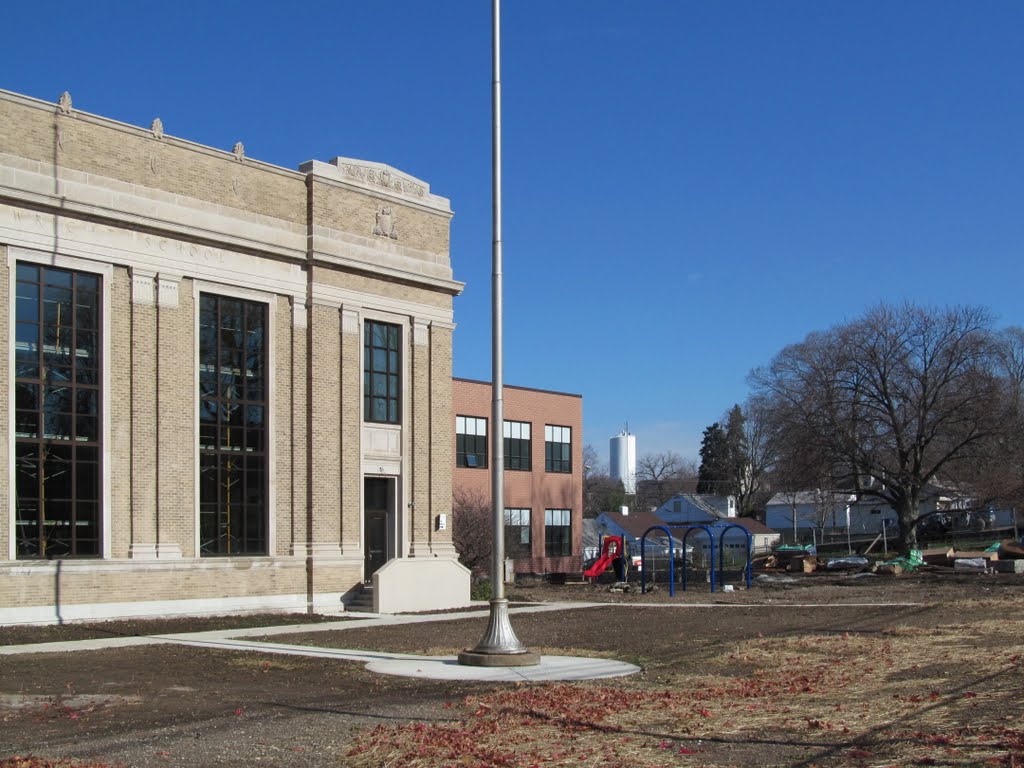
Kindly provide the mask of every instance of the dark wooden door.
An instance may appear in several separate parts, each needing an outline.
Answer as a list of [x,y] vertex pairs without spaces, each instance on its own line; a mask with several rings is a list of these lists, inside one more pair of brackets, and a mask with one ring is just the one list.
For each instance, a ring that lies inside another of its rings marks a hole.
[[364,579],[369,580],[373,574],[388,561],[388,480],[383,478],[367,478],[365,482],[364,497]]

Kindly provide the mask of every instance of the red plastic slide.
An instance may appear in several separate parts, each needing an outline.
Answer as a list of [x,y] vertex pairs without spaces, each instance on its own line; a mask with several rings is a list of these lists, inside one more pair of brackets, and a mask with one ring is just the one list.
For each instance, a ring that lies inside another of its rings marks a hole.
[[604,538],[601,557],[588,569],[584,571],[583,576],[589,578],[595,577],[600,575],[619,557],[622,550],[622,537],[618,536],[608,536]]

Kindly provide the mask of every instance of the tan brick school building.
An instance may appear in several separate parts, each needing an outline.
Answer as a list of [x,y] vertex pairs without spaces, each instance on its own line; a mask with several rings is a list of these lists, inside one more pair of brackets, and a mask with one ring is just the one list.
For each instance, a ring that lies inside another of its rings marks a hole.
[[[582,395],[505,385],[503,392],[504,505],[506,557],[513,559],[515,574],[577,574],[581,573],[583,487]],[[490,472],[492,388],[491,383],[458,378],[454,379],[455,442],[455,488],[487,499],[491,497]]]
[[0,90],[0,295],[8,311],[0,313],[0,388],[6,406],[0,412],[0,577],[0,623],[60,621],[102,617],[253,610],[337,610],[372,578],[377,610],[443,608],[467,602],[470,579],[451,546],[452,470],[452,299],[463,287],[453,279],[449,257],[450,205],[423,182],[384,165],[341,158],[284,169],[247,158],[241,142],[228,152],[167,136],[158,118],[147,130],[81,112],[66,93],[56,105]]

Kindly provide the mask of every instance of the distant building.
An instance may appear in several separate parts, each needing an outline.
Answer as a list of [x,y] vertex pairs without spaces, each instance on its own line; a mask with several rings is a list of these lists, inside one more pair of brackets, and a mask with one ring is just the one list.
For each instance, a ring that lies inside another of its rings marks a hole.
[[[782,536],[773,529],[749,517],[736,517],[736,497],[705,494],[685,494],[675,495],[655,510],[654,514],[670,526],[699,526],[722,527],[729,525],[737,525],[749,534],[754,551],[764,551],[779,543]],[[733,528],[725,534],[724,547],[737,552],[743,549],[742,534]],[[693,533],[687,541],[700,551],[709,550],[707,535]]]
[[736,500],[735,496],[729,495],[724,496],[709,494],[681,493],[674,495],[656,509],[655,513],[665,521],[674,524],[702,524],[710,519],[736,518],[737,514]]
[[[829,535],[874,536],[885,530],[896,532],[899,523],[896,511],[879,499],[865,496],[859,499],[851,492],[810,491],[778,492],[766,504],[766,524],[776,530],[785,531],[790,538],[811,539],[814,531]],[[955,530],[984,530],[1013,527],[1014,522],[1013,511],[978,507],[974,500],[954,490],[931,484],[926,486],[918,513],[924,516],[918,534],[938,534]]]
[[609,473],[612,479],[622,482],[626,494],[631,495],[636,494],[636,438],[625,429],[620,434],[610,438],[610,450]]
[[[577,573],[582,569],[583,475],[582,395],[505,385],[503,395],[504,510],[506,556],[513,560],[516,574]],[[492,383],[454,378],[453,391],[455,461],[452,492],[469,491],[491,498],[491,443]],[[452,525],[460,525],[457,514]]]

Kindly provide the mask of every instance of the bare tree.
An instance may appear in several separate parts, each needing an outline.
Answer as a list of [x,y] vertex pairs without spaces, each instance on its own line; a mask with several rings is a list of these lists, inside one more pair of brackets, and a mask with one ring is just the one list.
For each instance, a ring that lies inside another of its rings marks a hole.
[[738,514],[746,516],[763,509],[772,495],[772,474],[780,449],[780,434],[773,420],[769,400],[763,396],[753,395],[743,406],[744,460],[739,467],[740,471],[736,481]]
[[459,561],[477,576],[489,570],[493,544],[493,531],[492,508],[489,496],[478,490],[455,489],[453,496],[453,506],[452,537],[454,545],[459,554]]
[[836,487],[850,489],[862,497],[874,497],[894,508],[898,516],[900,548],[907,550],[915,546],[922,497],[941,474],[951,474],[985,454],[985,446],[1002,433],[1005,426],[1005,386],[996,369],[996,344],[987,310],[967,306],[935,311],[908,304],[897,307],[882,305],[870,310],[863,318],[814,334],[780,352],[769,366],[751,374],[757,393],[766,396],[777,411],[776,423],[820,460]]
[[584,481],[590,475],[608,475],[608,466],[600,461],[598,451],[593,445],[588,443],[584,446],[583,453],[583,467]]
[[996,342],[997,370],[1004,380],[1006,404],[1004,416],[1007,427],[996,441],[991,441],[983,447],[988,451],[974,466],[975,472],[965,477],[965,484],[973,490],[979,506],[993,504],[1024,510],[1024,328],[1010,327],[1001,331]]
[[583,486],[584,496],[584,505],[583,514],[584,518],[595,518],[602,512],[614,510],[625,504],[625,495],[622,482],[611,478],[606,465],[600,461],[597,451],[592,445],[588,444],[584,448]]
[[696,463],[670,450],[659,453],[646,454],[638,459],[636,472],[637,488],[635,504],[638,509],[645,509],[656,507],[676,493],[695,492],[698,472]]

